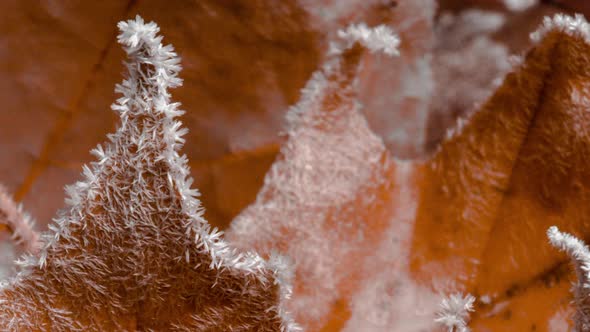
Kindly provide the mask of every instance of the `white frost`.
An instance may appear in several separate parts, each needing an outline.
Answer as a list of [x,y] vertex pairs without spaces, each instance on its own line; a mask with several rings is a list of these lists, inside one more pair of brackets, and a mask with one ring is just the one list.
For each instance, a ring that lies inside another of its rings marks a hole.
[[[358,42],[372,52],[382,52],[390,56],[399,55],[399,48],[400,40],[390,27],[384,25],[380,25],[371,29],[365,23],[360,23],[360,24],[348,26],[345,30],[338,31],[338,37],[345,41],[345,49]],[[336,48],[336,52],[340,51],[340,48]]]
[[583,38],[586,43],[590,43],[590,25],[582,14],[577,14],[573,17],[565,14],[557,14],[552,17],[545,17],[542,24],[535,32],[531,33],[530,37],[532,41],[537,43],[540,42],[545,35],[554,30],[561,31],[570,35]]
[[470,312],[474,311],[473,306],[475,299],[472,295],[453,294],[441,302],[441,308],[435,321],[447,328],[449,332],[469,332],[470,330],[467,325],[467,321],[469,320]]

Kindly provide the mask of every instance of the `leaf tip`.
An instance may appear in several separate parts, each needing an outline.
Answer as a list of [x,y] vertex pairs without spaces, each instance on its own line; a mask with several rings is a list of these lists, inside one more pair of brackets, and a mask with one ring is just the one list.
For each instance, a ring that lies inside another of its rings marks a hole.
[[346,45],[333,45],[332,53],[340,53],[344,50],[349,48],[356,43],[359,43],[373,53],[382,52],[390,56],[395,56],[399,55],[399,50],[400,40],[397,34],[389,27],[385,25],[380,25],[370,29],[365,23],[361,23],[357,24],[351,24],[346,29],[338,31],[338,36]]
[[575,36],[583,38],[586,43],[590,43],[590,25],[582,14],[575,14],[574,16],[563,14],[557,14],[552,17],[547,16],[543,18],[543,22],[537,30],[530,34],[530,38],[534,43],[538,43],[549,33],[553,31],[559,31],[567,34],[571,36]]

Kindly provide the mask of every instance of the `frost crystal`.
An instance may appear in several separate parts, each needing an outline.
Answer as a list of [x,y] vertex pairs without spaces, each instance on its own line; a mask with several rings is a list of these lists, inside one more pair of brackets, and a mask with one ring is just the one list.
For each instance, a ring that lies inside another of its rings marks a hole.
[[399,38],[395,35],[391,29],[385,25],[381,25],[374,28],[369,28],[364,22],[356,25],[350,25],[347,29],[338,31],[338,36],[341,40],[346,42],[345,49],[350,48],[353,44],[358,43],[365,47],[372,52],[382,52],[390,56],[399,55],[398,47],[400,42]]
[[30,216],[23,211],[22,205],[17,205],[10,196],[4,187],[0,185],[0,226],[5,226],[12,234],[12,238],[16,244],[25,252],[34,253],[39,249],[39,237],[34,229],[33,222]]
[[567,253],[570,257],[574,265],[578,281],[573,288],[574,299],[576,306],[576,312],[574,316],[575,331],[590,331],[590,249],[579,239],[567,233],[561,232],[556,226],[552,226],[547,230],[547,235],[551,244],[555,247]]
[[586,43],[590,43],[590,25],[582,14],[577,14],[573,17],[565,14],[557,14],[552,17],[545,17],[543,20],[543,24],[534,32],[530,35],[532,41],[537,43],[541,41],[545,35],[554,30],[561,31],[570,35],[580,37],[584,39]]
[[[22,253],[36,253],[40,248],[39,234],[34,229],[33,222],[30,216],[23,211],[22,205],[18,204],[13,200],[4,187],[0,184],[0,235],[5,235],[4,232],[10,233],[13,242]],[[14,260],[19,252],[14,250],[12,243],[6,242],[0,243],[0,279],[4,279],[13,274],[15,265]]]
[[470,330],[467,326],[467,322],[469,318],[470,314],[473,310],[473,305],[475,298],[469,294],[465,296],[461,294],[453,294],[441,302],[440,310],[438,316],[435,320],[438,323],[444,326],[448,329],[448,332],[469,332]]
[[294,331],[299,328],[290,320],[280,301],[289,295],[288,275],[281,271],[288,263],[276,258],[269,263],[253,253],[239,253],[227,245],[221,234],[204,220],[197,190],[191,188],[187,158],[178,154],[186,131],[175,118],[184,112],[178,109],[179,103],[171,103],[168,89],[181,85],[179,59],[171,46],[162,46],[156,23],[146,23],[138,17],[134,20],[118,23],[121,33],[118,38],[128,55],[128,77],[115,90],[122,95],[112,107],[121,116],[121,123],[104,147],[98,146],[92,153],[99,159],[83,169],[83,180],[67,188],[68,208],[60,212],[45,239],[45,245],[39,256],[29,256],[22,261],[23,271],[0,289],[0,326],[9,331],[49,330],[62,331],[210,330],[229,331]]

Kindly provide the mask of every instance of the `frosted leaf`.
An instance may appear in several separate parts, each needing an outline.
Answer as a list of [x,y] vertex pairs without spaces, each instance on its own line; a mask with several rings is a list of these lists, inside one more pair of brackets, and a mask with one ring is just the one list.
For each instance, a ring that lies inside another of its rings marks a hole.
[[438,295],[432,291],[431,287],[420,284],[412,276],[409,269],[409,259],[412,235],[414,231],[417,204],[416,200],[417,194],[415,183],[416,178],[415,163],[408,161],[396,161],[394,171],[391,175],[394,186],[391,190],[393,199],[385,204],[395,205],[384,218],[386,223],[382,240],[374,250],[369,259],[365,259],[361,268],[364,274],[358,290],[351,295],[350,305],[351,315],[344,328],[343,332],[353,332],[357,331],[376,332],[386,331],[395,332],[418,332],[433,329],[435,325],[434,320],[440,299]]
[[577,282],[573,287],[573,291],[576,308],[576,312],[573,319],[575,326],[575,331],[588,331],[590,327],[590,250],[586,244],[577,238],[567,233],[561,232],[556,226],[552,226],[547,231],[547,235],[551,244],[558,249],[567,253],[570,257],[575,268],[577,278]]
[[[287,114],[287,139],[277,159],[267,174],[263,186],[255,202],[233,220],[227,235],[233,244],[241,248],[253,249],[269,255],[274,249],[292,258],[295,270],[295,287],[293,296],[287,305],[300,322],[305,322],[307,329],[316,330],[323,324],[333,302],[354,289],[354,284],[341,288],[351,274],[349,267],[372,252],[370,243],[381,238],[381,234],[372,230],[370,217],[385,213],[388,208],[379,203],[383,196],[387,197],[389,185],[388,174],[390,165],[383,142],[369,129],[359,108],[354,87],[364,43],[347,45],[328,60],[321,70],[313,74],[303,91],[301,99]],[[367,36],[378,33],[374,29]]]
[[426,138],[426,130],[431,96],[434,88],[430,63],[430,55],[433,45],[433,19],[436,13],[437,0],[405,0],[401,1],[381,0],[324,0],[316,1],[302,0],[299,1],[311,16],[310,20],[317,30],[323,32],[328,42],[338,37],[338,29],[353,22],[365,22],[369,25],[381,25],[392,28],[400,36],[402,51],[399,56],[392,57],[380,52],[376,53],[366,52],[361,61],[359,79],[359,100],[363,105],[362,111],[367,119],[370,128],[383,139],[386,146],[397,158],[423,157]]
[[532,41],[536,42],[540,42],[546,34],[554,30],[561,31],[570,35],[580,37],[584,39],[586,43],[590,43],[590,25],[582,14],[576,14],[575,16],[571,16],[564,14],[557,14],[552,17],[545,17],[543,20],[543,24],[534,32],[530,36]]
[[179,104],[171,102],[168,88],[179,86],[182,82],[177,75],[180,70],[180,60],[171,46],[162,46],[156,23],[145,23],[139,16],[134,20],[121,22],[119,40],[128,55],[128,76],[115,90],[122,95],[112,107],[122,117],[117,131],[109,136],[109,141],[93,151],[98,160],[83,169],[82,180],[67,188],[68,206],[58,214],[48,233],[44,234],[44,246],[39,255],[26,257],[21,261],[22,271],[0,290],[0,324],[4,328],[11,331],[50,330],[63,331],[135,331],[140,327],[144,330],[173,330],[295,331],[300,329],[291,319],[281,302],[290,292],[288,272],[280,271],[289,264],[282,260],[267,262],[254,253],[241,253],[227,245],[221,233],[211,228],[204,218],[197,190],[191,188],[187,158],[178,154],[186,131],[175,118],[180,115]]

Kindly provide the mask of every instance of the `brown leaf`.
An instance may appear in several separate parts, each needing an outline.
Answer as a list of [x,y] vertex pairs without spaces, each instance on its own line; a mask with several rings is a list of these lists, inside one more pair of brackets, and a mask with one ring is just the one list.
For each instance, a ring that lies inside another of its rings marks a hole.
[[84,179],[68,187],[67,207],[56,217],[56,223],[45,236],[41,253],[24,257],[22,272],[0,285],[0,325],[8,331],[106,331],[168,330],[251,331],[294,331],[299,330],[284,310],[282,302],[290,293],[285,262],[277,257],[267,262],[254,253],[239,253],[229,247],[218,232],[203,219],[198,193],[191,185],[186,156],[179,154],[185,130],[175,118],[181,113],[167,90],[181,85],[179,60],[170,45],[162,46],[156,23],[145,23],[139,16],[134,20],[119,23],[120,33],[118,40],[124,47],[129,57],[127,78],[115,90],[122,95],[112,107],[121,116],[121,122],[104,146],[92,150],[97,160],[84,167]]
[[[119,80],[123,53],[114,45],[116,21],[139,13],[147,18],[157,19],[168,39],[177,46],[183,59],[185,84],[174,96],[191,112],[184,119],[189,130],[187,153],[193,162],[217,164],[235,155],[249,155],[248,151],[269,150],[281,141],[278,135],[287,106],[296,101],[301,87],[318,62],[320,34],[310,29],[306,13],[293,2],[255,1],[202,1],[191,3],[184,1],[149,1],[105,1],[95,5],[41,4],[6,2],[1,4],[2,26],[2,79],[3,120],[0,124],[0,142],[4,160],[0,169],[0,178],[39,222],[40,228],[44,230],[63,201],[63,186],[77,179],[80,165],[89,161],[88,151],[102,141],[104,136],[115,128],[116,117],[106,110],[114,99],[113,86]],[[207,214],[213,224],[223,227],[255,196],[232,191],[237,197],[210,205]],[[258,158],[253,151],[251,160],[241,159],[244,164],[251,164],[250,180],[243,180],[246,192],[257,192],[270,162]],[[199,172],[199,181],[212,184],[203,188],[203,194],[211,200],[220,195],[212,173]],[[234,167],[235,172],[227,176],[240,177],[239,167]]]
[[492,299],[505,294],[519,285],[527,284],[564,260],[547,244],[545,230],[553,224],[577,234],[585,234],[589,211],[585,208],[589,193],[586,181],[590,171],[587,167],[590,139],[584,128],[590,121],[586,111],[588,91],[586,87],[590,74],[588,70],[590,46],[584,36],[587,32],[583,18],[578,17],[576,22],[561,30],[560,26],[549,27],[545,36],[527,56],[523,65],[507,77],[503,85],[478,113],[473,116],[459,133],[444,143],[434,160],[425,167],[413,249],[413,268],[417,277],[440,282],[440,276],[451,275],[462,276],[449,282],[452,287],[458,287]]
[[[526,57],[525,64],[516,70],[481,111],[475,114],[462,131],[447,142],[433,160],[410,168],[393,165],[366,182],[389,183],[380,190],[350,190],[350,210],[341,209],[342,202],[333,204],[327,219],[335,223],[348,219],[361,229],[365,220],[373,227],[357,232],[371,238],[402,236],[395,255],[382,239],[331,263],[341,269],[340,290],[330,301],[331,314],[318,320],[326,322],[325,331],[343,329],[350,320],[365,317],[378,323],[389,318],[366,314],[371,307],[362,301],[349,306],[361,291],[384,308],[379,313],[395,311],[390,304],[430,306],[413,301],[403,289],[412,285],[399,276],[403,259],[412,248],[412,278],[438,290],[462,289],[489,297],[489,306],[479,305],[472,327],[497,331],[545,329],[550,313],[568,312],[564,303],[570,298],[563,280],[557,290],[537,286],[564,258],[545,244],[545,227],[553,224],[584,237],[587,224],[585,169],[587,145],[584,131],[587,71],[587,44],[565,34],[551,34]],[[192,114],[187,124],[191,131],[187,145],[197,183],[213,224],[223,225],[252,200],[281,142],[276,136],[286,106],[297,100],[298,90],[318,63],[323,32],[314,32],[304,12],[296,4],[261,1],[195,3],[144,1],[128,4],[102,2],[92,7],[7,2],[0,5],[3,52],[1,72],[6,79],[0,93],[6,116],[0,124],[0,149],[4,152],[0,175],[44,224],[63,200],[61,186],[76,179],[80,165],[88,159],[86,152],[114,128],[114,117],[104,111],[112,100],[112,85],[119,77],[121,53],[113,46],[113,22],[136,11],[162,21],[163,30],[180,49],[185,60],[186,88],[176,94]],[[411,203],[419,202],[415,228],[402,233],[393,232],[413,218],[400,216],[413,213]],[[522,21],[516,20],[499,33],[504,40],[523,27]],[[267,247],[303,246],[284,235]],[[367,259],[376,250],[394,258]],[[510,39],[513,51],[525,43],[520,38]],[[335,234],[338,239],[354,238],[347,232]],[[297,288],[299,293],[313,293],[313,287]],[[412,47],[410,32],[402,45]],[[226,81],[232,81],[237,88],[229,89]],[[363,201],[370,192],[374,201]],[[60,29],[48,29],[58,21]],[[366,284],[379,285],[367,291]],[[332,236],[332,227],[323,230]],[[410,0],[399,5],[415,5]],[[372,137],[369,130],[361,138]],[[299,217],[299,209],[289,212]],[[392,317],[400,321],[406,316]]]
[[[550,26],[540,42],[527,56],[523,65],[507,77],[503,85],[485,105],[450,139],[444,143],[435,158],[424,166],[416,228],[412,253],[412,265],[416,276],[434,284],[442,282],[445,287],[464,289],[493,300],[498,296],[503,296],[519,285],[526,284],[556,266],[564,259],[549,247],[545,234],[546,229],[554,224],[578,234],[585,234],[589,210],[585,208],[589,192],[585,179],[590,175],[587,165],[590,139],[584,128],[590,120],[586,113],[588,72],[590,46],[584,36],[587,32],[583,18],[579,17],[562,30],[559,26]],[[455,275],[447,283],[440,276]],[[534,308],[533,300],[525,307]],[[512,329],[520,323],[512,323]]]
[[[526,287],[565,259],[549,246],[545,232],[553,224],[572,233],[583,235],[588,223],[589,168],[590,140],[585,128],[590,121],[587,111],[590,59],[589,28],[582,17],[568,18],[556,16],[542,27],[535,47],[482,108],[458,126],[431,160],[411,166],[398,162],[377,176],[392,183],[391,196],[366,193],[359,187],[340,187],[338,192],[348,198],[333,201],[329,206],[338,206],[344,215],[322,212],[299,219],[298,213],[314,211],[298,201],[282,200],[283,190],[273,190],[275,174],[293,171],[284,164],[298,160],[295,154],[285,154],[275,163],[256,204],[235,220],[231,230],[237,234],[258,234],[239,238],[241,245],[267,251],[273,248],[290,253],[295,258],[300,292],[317,296],[317,302],[326,300],[319,290],[326,286],[340,295],[330,295],[335,311],[321,319],[337,329],[368,330],[387,327],[407,331],[419,328],[408,312],[428,312],[432,297],[428,290],[439,292],[467,291],[476,294],[495,307],[516,289]],[[533,293],[517,300],[506,300],[510,307],[530,309],[527,314],[511,315],[509,327],[545,329],[550,318],[562,307],[548,303],[536,314],[534,302],[543,299],[563,300],[570,296],[556,288],[547,295]],[[351,258],[356,260],[351,275],[333,284],[333,275],[339,275],[332,266],[352,266]],[[366,224],[372,225],[365,242],[357,243],[345,239],[360,231],[366,234]],[[474,316],[478,326],[500,326],[495,319],[486,320],[483,312]],[[399,234],[402,241],[412,238],[409,248],[389,244]],[[306,163],[310,172],[327,161],[319,157]],[[370,197],[366,206],[350,211],[344,208],[363,201],[363,197]],[[300,231],[316,224],[327,225],[309,235]],[[321,156],[331,150],[317,145],[308,148]],[[404,277],[404,256],[409,258],[410,277]],[[340,140],[345,140],[349,129],[339,133],[324,131],[324,135],[340,135]],[[314,311],[310,304],[293,310],[297,312]],[[352,149],[346,155],[359,158],[362,151]],[[339,301],[349,301],[350,313],[343,309]],[[359,174],[372,168],[367,164],[355,170]],[[294,136],[284,149],[298,142],[302,139]],[[323,279],[309,277],[318,271],[323,271]],[[351,129],[363,122],[347,120]],[[295,195],[304,193],[307,188],[292,189]],[[321,196],[310,199],[317,204],[323,203]],[[341,222],[328,227],[333,216]],[[364,224],[353,223],[359,217],[367,220]],[[303,178],[314,175],[299,169]],[[381,205],[390,207],[384,210],[372,210]],[[316,236],[326,242],[308,241]],[[341,226],[351,222],[353,226],[346,230]],[[362,275],[353,274],[361,265]],[[381,255],[395,255],[389,261]],[[499,317],[492,310],[487,317]],[[347,249],[347,256],[337,255]],[[324,121],[337,123],[338,118]],[[361,142],[371,135],[356,139]],[[323,260],[329,252],[330,260]]]

